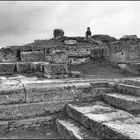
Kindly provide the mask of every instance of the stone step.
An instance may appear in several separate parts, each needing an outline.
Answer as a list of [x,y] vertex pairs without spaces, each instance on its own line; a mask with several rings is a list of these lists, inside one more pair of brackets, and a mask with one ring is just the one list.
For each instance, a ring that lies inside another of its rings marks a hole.
[[61,111],[65,105],[71,102],[71,100],[63,100],[61,101],[54,101],[46,102],[30,103],[13,104],[7,105],[0,105],[0,121],[3,120],[14,120],[23,119],[27,118],[40,116],[49,114],[56,113]]
[[132,85],[122,84],[117,84],[116,86],[116,90],[123,93],[128,94],[130,94],[136,96],[140,96],[140,87]]
[[91,129],[88,129],[81,125],[77,122],[69,118],[65,119],[62,120],[61,118],[61,120],[59,119],[56,120],[57,128],[60,135],[66,139],[100,139],[92,133]]
[[104,100],[108,103],[116,107],[127,111],[130,112],[140,113],[140,97],[130,96],[132,95],[126,95],[118,93],[110,93],[108,94],[104,94]]
[[128,80],[124,80],[122,83],[124,84],[136,86],[140,87],[140,80],[136,79],[126,79]]
[[[92,128],[93,133],[100,137],[105,138],[128,138],[133,139],[138,138],[136,139],[140,138],[140,134],[139,132],[140,128],[139,119],[136,121],[132,123],[128,121],[128,124],[126,120],[131,119],[132,121],[135,117],[135,116],[127,112],[122,110],[116,109],[102,102],[97,101],[97,102],[90,103],[76,104],[71,104],[67,105],[67,112],[69,116],[83,125],[87,128]],[[132,129],[131,127],[132,124]]]
[[17,80],[11,79],[7,80],[1,80],[0,89],[0,106],[2,105],[17,104],[28,103],[43,102],[56,101],[71,100],[76,101],[74,100],[79,100],[83,101],[84,100],[90,100],[92,101],[99,97],[100,98],[102,94],[110,92],[112,92],[110,88],[107,88],[105,87],[107,83],[99,82],[95,82],[91,84],[87,82],[85,83],[54,83],[56,84],[48,83],[48,81],[24,81],[20,82]]
[[[111,92],[113,91],[109,88],[107,88],[104,86],[108,83],[98,82],[92,84],[88,83],[71,83],[55,84],[51,85],[45,82],[36,82],[32,83],[26,82],[28,83],[24,83],[24,87],[26,92],[26,102],[37,102],[54,101],[71,100],[79,100],[83,101],[84,100],[88,100],[88,99],[92,101],[96,98],[100,97],[105,93]],[[92,88],[94,87],[99,87],[97,88]]]

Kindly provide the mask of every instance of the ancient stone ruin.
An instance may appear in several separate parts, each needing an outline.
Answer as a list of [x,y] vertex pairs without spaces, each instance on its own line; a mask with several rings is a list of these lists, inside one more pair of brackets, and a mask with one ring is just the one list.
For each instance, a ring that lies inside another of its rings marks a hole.
[[11,46],[0,49],[0,121],[0,138],[19,138],[68,139],[140,139],[140,80],[139,76],[140,72],[140,39],[135,35],[128,35],[119,39],[106,35],[93,35],[90,40],[87,41],[85,37],[72,37],[64,36],[64,31],[61,29],[55,29],[53,33],[54,37],[48,40],[36,40],[32,43],[21,46]]

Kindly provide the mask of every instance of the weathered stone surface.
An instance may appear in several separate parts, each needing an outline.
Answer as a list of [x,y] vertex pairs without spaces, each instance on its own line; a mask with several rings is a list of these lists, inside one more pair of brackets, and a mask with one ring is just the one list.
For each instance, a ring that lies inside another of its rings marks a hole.
[[27,117],[36,116],[41,116],[47,114],[56,113],[54,112],[59,112],[64,106],[70,102],[70,100],[64,100],[66,101],[62,101],[46,102],[34,103],[30,103],[10,105],[1,105],[0,108],[0,120],[6,120],[23,118]]
[[44,73],[47,74],[53,74],[51,75],[55,74],[53,75],[58,74],[66,74],[68,70],[68,66],[65,64],[45,64],[44,67]]
[[103,49],[99,47],[94,47],[96,48],[91,49],[91,54],[90,52],[91,57],[97,59],[95,58],[99,58],[103,57]]
[[67,53],[62,51],[63,52],[58,52],[54,54],[51,54],[52,58],[52,62],[58,64],[56,63],[61,64],[67,64],[68,62],[68,57]]
[[134,112],[132,111],[139,112],[140,114],[140,98],[138,97],[131,96],[129,95],[125,95],[118,93],[112,93],[110,94],[105,94],[104,97],[105,101],[107,101],[107,103],[108,103],[116,107],[116,108],[120,108],[124,110]]
[[59,133],[66,139],[91,139],[95,138],[93,139],[98,139],[92,132],[91,130],[88,130],[84,127],[75,121],[71,119],[63,120],[61,120],[57,119],[56,122]]
[[67,105],[67,110],[68,116],[69,116],[83,125],[87,128],[91,128],[91,126],[90,126],[88,118],[85,116],[85,113],[87,113],[91,112],[92,109],[94,111],[98,109],[99,111],[99,109],[102,110],[104,109],[109,110],[108,108],[110,107],[101,107],[103,103],[104,106],[104,103],[100,102],[94,102],[89,104],[85,103],[81,103],[77,105],[77,104],[75,105],[71,104]]
[[125,80],[121,83],[129,85],[139,86],[140,88],[140,80],[136,79],[129,79],[131,80],[127,79],[128,80]]
[[17,52],[14,52],[12,49],[8,48],[3,48],[1,49],[0,50],[0,62],[5,62],[3,63],[12,62],[16,62],[18,60],[17,56]]
[[26,62],[33,62],[44,61],[45,59],[45,55],[44,51],[31,51],[27,52],[21,52],[20,56],[21,54],[21,61]]
[[77,41],[75,40],[65,40],[64,43],[66,45],[76,45],[77,43]]
[[1,75],[10,74],[14,74],[16,66],[16,64],[14,63],[0,63],[0,73]]
[[16,66],[17,68],[17,72],[20,73],[28,73],[32,72],[31,67],[31,63],[29,62],[18,62]]
[[137,39],[121,39],[121,40],[109,43],[108,47],[106,47],[105,52],[106,50],[106,55],[107,53],[108,57],[105,58],[112,62],[139,62],[140,55],[138,54],[140,53],[139,40]]
[[[48,83],[42,82],[38,83],[25,83],[24,85],[26,92],[26,101],[29,102],[39,102],[50,101],[73,100],[89,100],[87,99],[94,101],[92,100],[96,99],[96,96],[100,96],[106,92],[110,93],[110,89],[108,88],[92,88],[91,84],[87,83],[82,83],[68,84],[54,85],[50,85],[49,87]],[[98,84],[99,87],[99,83],[95,83]]]
[[3,104],[14,104],[21,103],[25,102],[25,95],[23,92],[22,94],[18,93],[16,94],[12,94],[4,95],[0,95],[0,105]]
[[120,92],[133,95],[140,96],[140,87],[131,85],[121,84],[117,84],[116,87],[116,89]]
[[93,89],[94,88],[104,88],[102,87],[106,88],[109,88],[109,83],[107,82],[103,82],[105,81],[101,82],[103,81],[99,82],[94,82],[90,83]]
[[47,62],[31,62],[30,69],[34,72],[43,72],[43,66],[46,64],[50,64]]
[[[99,133],[102,133],[104,137],[106,137],[108,139],[117,139],[115,138],[120,139],[140,139],[140,132],[139,134],[140,130],[139,132],[140,128],[140,124],[139,126],[140,121],[132,122],[131,120],[130,122],[126,120],[119,121],[107,122],[103,123],[104,126],[101,132]],[[111,132],[109,136],[108,132]],[[133,117],[132,119],[134,119]],[[130,120],[129,118],[128,120]]]
[[87,104],[88,103],[82,104],[69,104],[67,107],[67,109],[68,115],[77,121],[85,126],[85,127],[92,128],[93,133],[102,138],[115,138],[119,139],[122,138],[139,139],[140,137],[139,133],[140,125],[139,126],[140,119],[138,118],[136,118],[132,115],[124,111],[116,109],[105,104],[101,102],[95,102],[97,103]]
[[4,134],[8,132],[8,127],[9,129],[8,122],[9,121],[0,121],[0,134]]
[[69,74],[43,74],[43,77],[47,79],[62,79],[69,78],[68,75]]
[[[67,107],[67,111],[69,116],[76,120],[80,123],[84,125],[85,127],[90,128],[92,124],[92,122],[95,123],[97,122],[99,124],[105,121],[110,121],[122,119],[133,117],[134,116],[124,111],[119,110],[109,106],[109,105],[104,104],[103,102],[97,102],[99,101],[91,103],[75,104],[69,104]],[[98,127],[96,128],[98,129]],[[93,131],[95,131],[94,129]],[[96,130],[98,131],[100,130]]]
[[48,54],[49,53],[45,53],[45,61],[47,62],[54,63],[58,64],[56,63],[60,64],[58,63],[62,64],[64,63],[65,64],[69,63],[68,62],[68,55],[66,51],[61,50],[59,51]]
[[68,56],[71,58],[83,58],[90,57],[90,50],[88,49],[79,49],[75,51],[74,50],[70,50],[68,53]]
[[102,95],[106,93],[110,93],[112,91],[108,88],[82,88],[84,89],[80,89],[74,90],[74,98],[76,101],[85,102],[91,102],[100,100],[104,99],[102,97]]
[[8,121],[10,131],[11,130],[13,130],[19,128],[17,129],[22,128],[27,128],[31,127],[29,128],[33,127],[44,126],[50,124],[53,119],[53,116],[49,115],[47,116],[39,117],[26,119],[14,120]]
[[61,29],[54,29],[53,34],[54,38],[56,38],[56,39],[60,37],[63,37],[64,35],[64,31]]
[[16,94],[25,94],[25,93],[24,89],[23,84],[16,80],[9,80],[5,79],[7,80],[2,80],[0,84],[0,95]]
[[86,63],[89,61],[90,61],[90,57],[85,57],[79,58],[75,57],[77,58],[73,57],[70,57],[69,60],[69,64],[72,65],[76,65]]
[[72,71],[68,72],[68,77],[71,78],[78,78],[82,77],[82,74],[78,71]]
[[51,88],[40,89],[38,88],[40,87],[36,87],[39,89],[36,90],[34,89],[26,90],[26,102],[37,102],[52,101],[57,101],[68,100],[72,99],[74,95],[73,94],[75,93],[72,93],[72,89],[66,90],[65,91],[64,87],[58,87],[50,89]]

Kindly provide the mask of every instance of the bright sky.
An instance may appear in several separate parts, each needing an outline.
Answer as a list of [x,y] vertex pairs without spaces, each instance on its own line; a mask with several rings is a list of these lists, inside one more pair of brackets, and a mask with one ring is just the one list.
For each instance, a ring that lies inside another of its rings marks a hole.
[[87,26],[91,27],[92,34],[105,34],[119,38],[125,35],[136,34],[139,38],[140,36],[140,1],[17,1],[19,2],[13,1],[0,1],[0,47],[10,45],[17,45],[29,43],[33,42],[36,39],[47,39],[52,38],[53,34],[53,28],[62,28],[64,31],[66,36],[84,36]]

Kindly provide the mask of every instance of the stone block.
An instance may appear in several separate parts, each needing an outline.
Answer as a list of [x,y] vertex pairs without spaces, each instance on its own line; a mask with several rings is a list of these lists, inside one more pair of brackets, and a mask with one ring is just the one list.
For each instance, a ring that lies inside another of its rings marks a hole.
[[51,55],[52,57],[52,62],[58,64],[67,64],[68,62],[68,54],[67,56],[66,52],[58,52],[56,53]]
[[59,64],[59,63],[62,64],[67,64],[68,62],[68,53],[67,55],[66,51],[65,51],[60,50],[49,54],[46,52],[45,55],[45,61],[47,62]]
[[82,77],[82,74],[78,71],[72,71],[68,72],[68,77],[71,78],[78,78]]
[[[105,121],[112,121],[116,119],[116,120],[123,119],[131,117],[135,117],[134,116],[124,111],[120,110],[118,110],[108,105],[103,103],[103,102],[96,101],[96,102],[89,103],[71,104],[68,105],[67,108],[68,115],[74,119],[75,120],[84,125],[85,127],[90,128],[91,128],[92,125],[94,120],[96,126],[96,121],[99,124]],[[98,128],[97,125],[96,127]],[[95,131],[94,129],[93,132]]]
[[140,87],[131,85],[121,84],[117,84],[116,86],[116,90],[123,93],[137,96],[140,96]]
[[10,131],[11,130],[13,130],[19,128],[17,129],[22,128],[28,128],[37,127],[44,126],[50,124],[53,119],[53,116],[49,115],[46,116],[33,118],[26,119],[16,120],[12,120],[8,121]]
[[75,40],[65,40],[64,43],[66,45],[76,45],[77,43],[77,41]]
[[5,104],[11,104],[24,103],[25,101],[25,95],[23,92],[22,94],[18,93],[16,94],[10,94],[4,95],[0,95],[0,105]]
[[77,99],[80,100],[84,100],[89,98],[90,99],[93,101],[96,97],[97,96],[99,96],[106,92],[108,92],[109,94],[110,89],[108,88],[92,88],[91,84],[87,83],[80,83],[70,84],[52,85],[48,85],[48,83],[42,82],[35,82],[33,83],[24,83],[24,85],[26,92],[26,102],[36,102],[53,101],[72,100],[74,100],[73,101]]
[[90,54],[92,58],[96,58],[94,59],[99,58],[103,57],[103,49],[99,47],[98,47],[91,49],[91,54]]
[[[134,123],[133,121],[133,123],[129,122],[124,122],[128,119],[124,120],[116,121],[108,122],[104,122],[103,125],[105,127],[103,127],[98,131],[100,135],[102,132],[102,136],[107,139],[140,139],[140,134],[139,132],[140,128],[140,124],[139,126],[140,121]],[[134,119],[133,117],[132,119]]]
[[45,61],[51,63],[53,62],[53,59],[51,55],[49,54],[45,54]]
[[18,62],[16,65],[17,69],[17,73],[28,73],[32,72],[31,65],[31,63],[29,62]]
[[118,93],[113,93],[109,94],[105,94],[104,97],[105,101],[110,104],[116,107],[116,108],[120,108],[129,112],[132,111],[130,112],[140,113],[140,99],[139,97],[129,96],[131,95],[126,95]]
[[0,120],[4,120],[19,119],[30,117],[42,116],[43,115],[55,113],[61,111],[64,106],[70,102],[71,102],[70,100],[67,100],[63,101],[55,101],[47,102],[31,103],[18,104],[10,105],[1,105],[0,108]]
[[44,73],[47,74],[55,75],[56,74],[66,74],[68,70],[68,66],[65,64],[45,64],[44,67]]
[[19,59],[17,57],[17,53],[15,50],[15,53],[12,49],[8,48],[4,48],[0,49],[0,62],[6,63],[15,62]]
[[43,88],[40,86],[36,87],[32,87],[32,89],[27,86],[29,85],[25,85],[26,87],[25,86],[26,90],[26,102],[38,102],[53,101],[58,101],[69,100],[73,99],[74,93],[73,94],[72,89],[67,90],[63,87],[47,88],[48,87],[44,88]]
[[46,64],[50,64],[47,62],[31,62],[31,65],[30,66],[32,71],[35,72],[43,72],[44,71],[43,66]]
[[84,57],[80,58],[74,57],[70,57],[69,60],[69,64],[72,65],[77,65],[89,62],[90,61],[90,57]]
[[44,72],[43,76],[44,78],[49,79],[60,79],[69,78],[68,75],[69,74],[45,74]]
[[9,121],[0,121],[0,135],[3,135],[8,132],[9,127],[8,122]]
[[16,69],[16,64],[14,63],[0,63],[0,74],[3,75],[10,74],[14,74],[14,73]]
[[21,52],[20,56],[21,54],[21,61],[26,62],[35,62],[44,61],[45,59],[45,55],[44,51],[30,51],[26,52]]
[[21,83],[17,80],[2,80],[0,86],[0,104],[6,104],[17,103],[21,103],[25,102],[25,91],[22,83]]
[[59,134],[60,134],[66,139],[94,139],[92,138],[96,139],[96,136],[91,132],[93,131],[88,130],[84,127],[75,121],[69,118],[70,119],[65,120],[61,120],[57,119],[56,122]]

